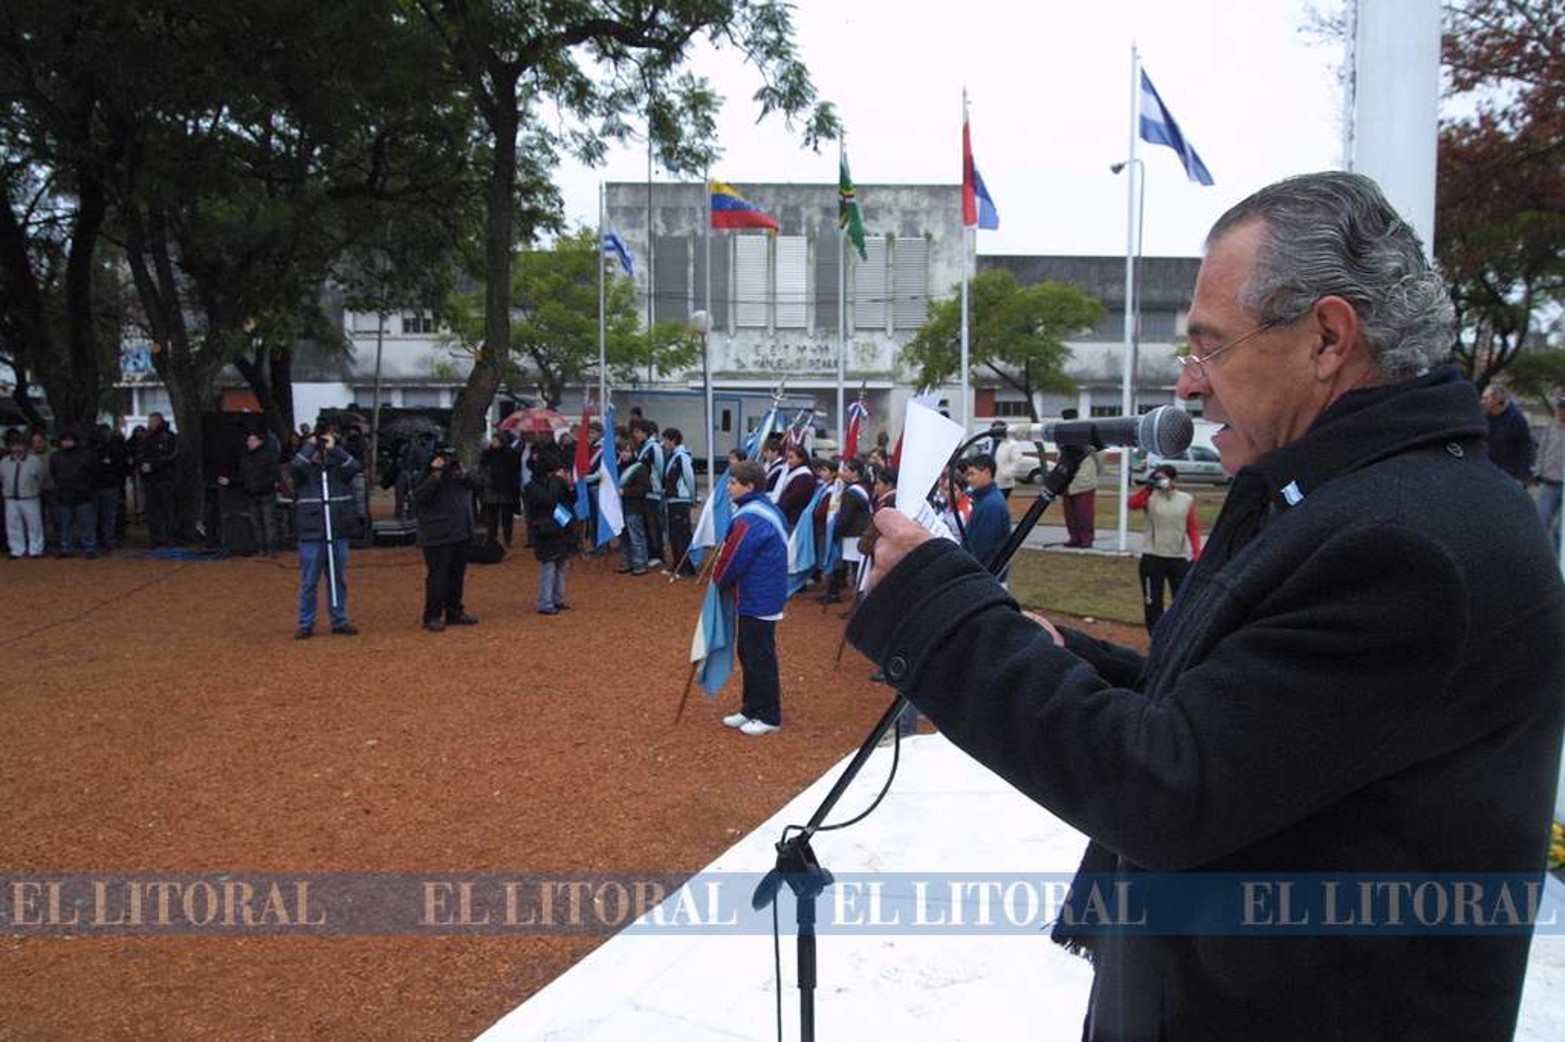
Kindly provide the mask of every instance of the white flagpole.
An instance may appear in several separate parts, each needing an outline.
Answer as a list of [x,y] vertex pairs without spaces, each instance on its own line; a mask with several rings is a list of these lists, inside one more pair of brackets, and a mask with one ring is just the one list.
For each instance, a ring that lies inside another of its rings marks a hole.
[[[975,231],[967,226],[964,213],[962,235],[961,322],[960,364],[960,413],[964,432],[971,426],[968,397],[970,344],[969,339],[969,271],[972,240],[975,236]],[[962,125],[966,134],[968,122],[968,106],[967,93],[964,86],[962,101]],[[965,187],[967,173],[966,169],[967,157],[964,147],[962,178]]]
[[[842,225],[839,218],[838,253],[838,310],[839,314],[838,333],[836,403],[838,453],[843,452],[846,442],[845,396],[844,392],[847,342],[845,316],[845,296],[847,253],[846,245],[849,228]],[[839,138],[839,205],[840,200],[842,168],[845,162],[845,141]]]
[[[1136,177],[1145,175],[1137,171],[1136,154],[1139,135],[1140,75],[1138,51],[1133,43],[1131,57],[1131,94],[1129,140],[1127,159],[1127,242],[1125,262],[1125,290],[1121,413],[1127,416],[1134,414],[1133,390],[1134,352],[1134,312],[1136,236]],[[1119,469],[1117,548],[1121,554],[1128,551],[1128,511],[1126,505],[1129,495],[1131,462],[1129,449],[1121,448]]]
[[[606,275],[604,259],[606,192],[604,184],[600,180],[599,201],[598,248],[597,253],[599,273],[598,288],[598,322],[599,416],[603,415],[607,400],[606,357]],[[613,432],[605,430],[606,443],[612,446]],[[587,438],[587,431],[581,431],[579,436]]]
[[708,483],[709,497],[716,484],[716,433],[714,421],[715,416],[710,355],[710,344],[712,328],[711,281],[711,185],[709,168],[704,168],[701,190],[704,211],[703,230],[704,265],[704,292],[706,319],[706,328],[702,340],[702,346],[705,404],[705,433],[708,451]]

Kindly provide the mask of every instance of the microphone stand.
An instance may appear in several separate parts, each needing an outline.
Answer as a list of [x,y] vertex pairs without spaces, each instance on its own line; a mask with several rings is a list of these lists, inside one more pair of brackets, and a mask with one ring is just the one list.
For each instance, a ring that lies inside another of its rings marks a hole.
[[[788,830],[775,845],[777,856],[775,867],[763,878],[752,895],[752,909],[758,911],[772,904],[784,884],[795,895],[797,934],[796,946],[798,987],[800,994],[800,1042],[814,1042],[814,995],[817,981],[816,900],[834,878],[821,864],[810,842],[899,716],[907,700],[899,693],[869,734],[807,823],[790,836]],[[1049,505],[1067,489],[1086,453],[1085,446],[1061,446],[1059,458],[1044,479],[1039,496],[986,567],[995,576],[1001,575]],[[951,457],[955,461],[972,443],[990,436],[986,431],[965,441]]]

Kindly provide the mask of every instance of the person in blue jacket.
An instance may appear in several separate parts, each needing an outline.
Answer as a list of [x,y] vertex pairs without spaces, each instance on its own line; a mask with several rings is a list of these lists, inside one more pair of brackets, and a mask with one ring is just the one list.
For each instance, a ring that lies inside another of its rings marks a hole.
[[785,519],[765,491],[766,473],[761,464],[747,460],[729,467],[727,480],[734,511],[732,523],[714,567],[714,580],[722,591],[736,590],[738,611],[737,651],[743,674],[742,711],[726,716],[722,723],[752,737],[777,731],[781,724],[780,683],[774,633],[787,599],[788,539]]
[[[971,516],[965,529],[964,548],[982,565],[987,566],[1009,537],[1012,529],[1012,522],[1007,503],[995,481],[996,462],[989,454],[978,454],[965,461],[964,468],[972,505]],[[999,577],[1003,583],[1005,576]]]

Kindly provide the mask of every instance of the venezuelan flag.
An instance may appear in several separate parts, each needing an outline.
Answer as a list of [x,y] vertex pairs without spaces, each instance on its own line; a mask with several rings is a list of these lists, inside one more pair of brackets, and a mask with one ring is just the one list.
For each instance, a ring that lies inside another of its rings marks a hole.
[[775,233],[780,229],[776,219],[765,213],[742,197],[736,188],[728,184],[715,180],[710,183],[710,227],[717,230],[762,229]]

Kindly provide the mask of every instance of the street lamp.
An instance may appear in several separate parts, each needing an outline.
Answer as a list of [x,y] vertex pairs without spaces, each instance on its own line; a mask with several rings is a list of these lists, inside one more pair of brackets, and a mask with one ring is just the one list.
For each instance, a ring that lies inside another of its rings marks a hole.
[[705,434],[707,442],[709,495],[716,482],[714,414],[712,375],[709,348],[709,336],[712,324],[710,312],[698,309],[689,316],[689,328],[701,336],[705,408]]

